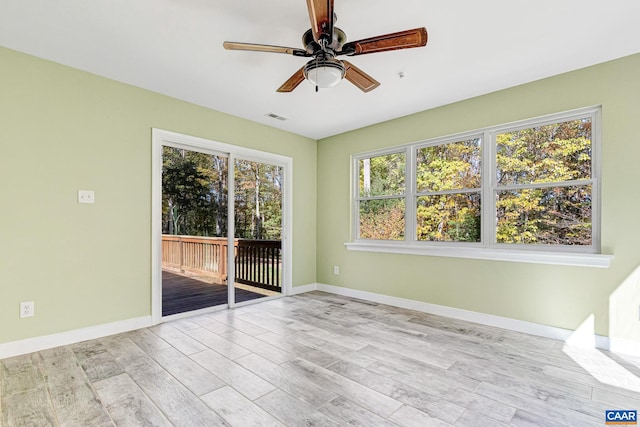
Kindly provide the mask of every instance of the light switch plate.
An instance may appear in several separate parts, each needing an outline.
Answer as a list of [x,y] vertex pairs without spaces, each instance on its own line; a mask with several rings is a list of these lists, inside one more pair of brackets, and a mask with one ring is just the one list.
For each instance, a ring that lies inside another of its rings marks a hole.
[[95,196],[94,191],[88,190],[78,190],[78,201],[79,203],[92,204],[95,202]]

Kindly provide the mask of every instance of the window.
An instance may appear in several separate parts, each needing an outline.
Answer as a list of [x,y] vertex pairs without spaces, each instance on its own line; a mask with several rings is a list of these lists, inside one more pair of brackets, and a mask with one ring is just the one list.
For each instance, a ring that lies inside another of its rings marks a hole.
[[354,243],[346,245],[353,250],[360,246],[430,248],[428,254],[436,254],[435,247],[449,256],[454,248],[497,251],[506,250],[594,254],[599,253],[598,142],[599,108],[589,108],[485,129],[461,135],[420,142],[392,149],[354,156]]
[[568,121],[501,132],[496,135],[496,180],[495,193],[497,220],[496,239],[498,243],[534,245],[558,245],[591,247],[593,242],[592,211],[593,193],[592,164],[592,117],[582,117]]
[[359,207],[359,237],[365,239],[392,240],[403,240],[405,236],[405,179],[406,161],[404,152],[400,152],[372,157],[363,158],[359,159]]
[[435,144],[416,148],[416,213],[417,227],[416,240],[424,241],[481,242],[481,136],[465,140]]

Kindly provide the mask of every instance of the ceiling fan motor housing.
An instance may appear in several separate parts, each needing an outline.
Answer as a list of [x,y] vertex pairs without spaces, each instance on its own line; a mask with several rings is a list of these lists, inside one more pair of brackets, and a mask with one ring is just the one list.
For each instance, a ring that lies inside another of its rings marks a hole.
[[334,26],[333,36],[330,44],[325,45],[324,49],[319,42],[315,41],[312,30],[310,29],[305,32],[302,37],[302,43],[308,53],[314,55],[324,51],[324,52],[331,53],[339,52],[346,41],[347,37],[345,32]]

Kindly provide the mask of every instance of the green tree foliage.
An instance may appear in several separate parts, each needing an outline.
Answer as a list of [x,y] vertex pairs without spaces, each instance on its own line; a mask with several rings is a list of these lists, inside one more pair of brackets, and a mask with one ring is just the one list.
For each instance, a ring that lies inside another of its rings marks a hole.
[[[395,153],[361,160],[359,169],[360,177],[360,195],[366,197],[396,196],[405,194],[405,174],[406,166],[405,153]],[[360,224],[359,237],[365,239],[392,240],[403,240],[405,228],[405,207],[403,198],[395,197],[382,199],[366,200],[360,202]]]
[[[228,227],[228,158],[170,147],[163,147],[163,171],[162,175],[163,203],[163,233],[170,234],[223,237],[227,235]],[[236,237],[255,239],[270,239],[277,240],[281,239],[282,213],[282,193],[283,175],[280,167],[242,160],[235,160],[235,221]]]
[[496,177],[498,186],[524,186],[542,183],[562,183],[562,185],[551,185],[540,188],[527,188],[499,191],[496,195],[497,217],[497,243],[584,245],[591,245],[592,187],[587,185],[570,182],[591,179],[591,121],[585,119],[529,128],[497,135],[497,149],[496,156],[497,166]]
[[425,147],[418,149],[416,161],[416,191],[428,194],[417,198],[417,239],[431,241],[460,241],[479,242],[481,237],[481,200],[480,196],[481,176],[481,139],[476,138],[467,140]]
[[227,170],[226,159],[193,151],[169,147],[163,147],[163,164],[162,181],[163,203],[163,233],[174,234],[204,236],[222,236],[226,234],[227,202],[226,192]]
[[[496,218],[497,230],[495,238],[498,243],[572,245],[591,245],[592,187],[590,183],[592,162],[591,119],[581,119],[501,133],[496,136]],[[417,239],[429,241],[458,241],[479,242],[481,238],[481,140],[477,138],[467,140],[423,147],[416,150],[416,191]],[[405,152],[362,159],[359,164],[360,220],[360,238],[367,239],[404,240],[405,214],[404,198],[405,190]]]
[[360,202],[360,227],[359,234],[361,239],[392,240],[403,240],[405,233],[405,212],[404,199],[393,199],[368,200]]
[[237,238],[280,240],[282,227],[282,203],[283,171],[281,167],[262,163],[243,160],[236,160],[235,167],[235,233]]

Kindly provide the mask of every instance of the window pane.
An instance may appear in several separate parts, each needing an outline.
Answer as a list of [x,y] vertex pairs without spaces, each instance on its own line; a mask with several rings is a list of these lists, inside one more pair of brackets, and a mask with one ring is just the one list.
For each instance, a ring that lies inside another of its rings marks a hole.
[[467,193],[417,197],[417,239],[423,241],[445,241],[468,242],[481,242],[481,198],[479,193]]
[[469,188],[479,188],[481,183],[481,138],[477,138],[468,140],[420,148],[417,152],[416,172],[417,176],[417,192],[429,191],[433,192],[447,190]]
[[592,206],[592,191],[591,186],[571,186],[569,187],[534,189],[525,189],[518,191],[502,191],[497,193],[497,243],[504,243],[552,245],[573,245],[588,246],[592,244],[592,226],[591,222]]
[[393,240],[404,240],[405,224],[405,204],[404,199],[385,199],[383,200],[369,200],[360,202],[360,233],[359,238],[364,239]]
[[499,134],[496,141],[497,181],[498,186],[514,184],[521,184],[547,182],[558,182],[585,179],[591,179],[591,158],[592,154],[591,133],[591,120],[587,118],[555,124],[535,127]]
[[405,152],[386,155],[368,158],[359,160],[359,172],[360,176],[359,193],[361,197],[365,197],[389,195],[397,195],[404,194],[405,190]]

